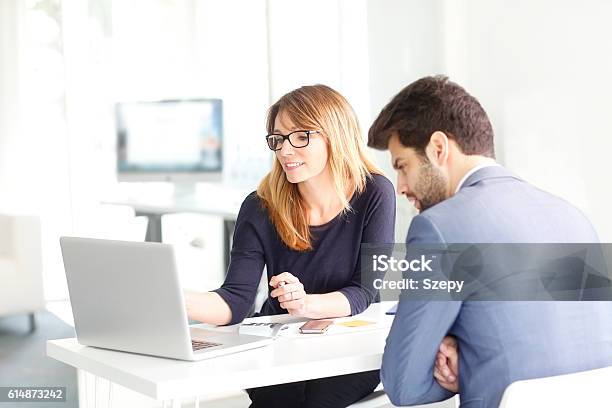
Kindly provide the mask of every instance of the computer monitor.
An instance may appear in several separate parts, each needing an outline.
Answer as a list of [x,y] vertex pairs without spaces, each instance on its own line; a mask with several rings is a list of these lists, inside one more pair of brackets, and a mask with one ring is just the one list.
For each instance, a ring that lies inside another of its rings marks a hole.
[[183,99],[142,102],[116,103],[117,163],[118,181],[144,182],[149,181],[165,181],[183,183],[194,183],[198,181],[217,181],[222,179],[223,161],[222,147],[223,141],[222,101],[218,99]]

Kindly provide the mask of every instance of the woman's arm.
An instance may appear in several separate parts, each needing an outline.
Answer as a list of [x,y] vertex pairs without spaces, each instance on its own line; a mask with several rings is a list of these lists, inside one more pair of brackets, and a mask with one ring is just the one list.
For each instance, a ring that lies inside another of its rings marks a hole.
[[347,297],[340,292],[332,292],[325,294],[316,294],[306,295],[305,304],[306,302],[307,317],[317,319],[340,317],[350,316],[351,312],[351,308]]
[[218,325],[228,325],[232,319],[232,312],[229,306],[221,296],[214,292],[199,292],[185,290],[184,296],[188,318],[206,323]]
[[235,324],[241,322],[247,315],[254,301],[264,266],[263,244],[252,220],[261,219],[262,215],[256,194],[252,193],[245,200],[242,205],[237,218],[232,247],[230,261],[224,283],[220,288],[210,292],[201,292],[185,291],[185,299],[188,316],[192,319],[207,323],[220,325]]

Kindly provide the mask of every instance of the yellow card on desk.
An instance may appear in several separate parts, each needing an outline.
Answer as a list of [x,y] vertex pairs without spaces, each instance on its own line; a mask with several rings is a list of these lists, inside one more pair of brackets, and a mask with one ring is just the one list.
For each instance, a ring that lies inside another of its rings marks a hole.
[[335,324],[347,327],[361,327],[369,325],[375,324],[375,322],[362,320],[350,320],[352,321],[339,322]]

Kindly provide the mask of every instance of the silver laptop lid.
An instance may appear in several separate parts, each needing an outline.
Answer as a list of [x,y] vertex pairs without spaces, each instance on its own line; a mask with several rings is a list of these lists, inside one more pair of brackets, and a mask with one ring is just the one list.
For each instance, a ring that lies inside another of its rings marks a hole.
[[192,355],[186,311],[176,269],[173,250],[170,245],[158,243],[129,242],[71,237],[61,237],[60,241],[78,341],[82,344],[118,350],[183,359],[189,359]]

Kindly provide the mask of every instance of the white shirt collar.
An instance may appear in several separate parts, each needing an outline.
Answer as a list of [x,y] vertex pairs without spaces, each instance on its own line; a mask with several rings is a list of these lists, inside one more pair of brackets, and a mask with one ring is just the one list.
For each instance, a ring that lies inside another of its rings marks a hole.
[[470,176],[474,173],[479,170],[487,167],[500,166],[498,163],[488,163],[484,164],[478,165],[468,171],[459,182],[455,191],[455,195],[458,192],[469,176]]

